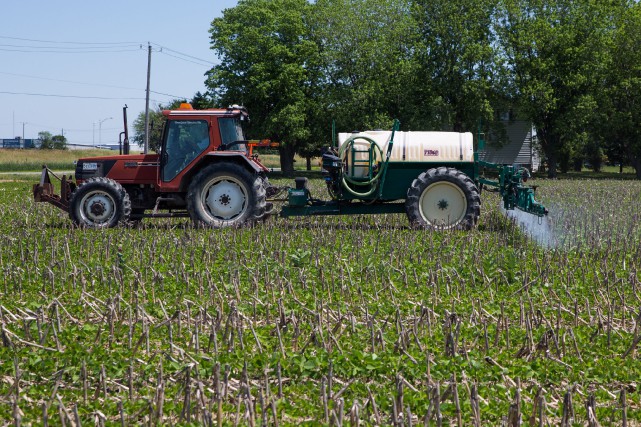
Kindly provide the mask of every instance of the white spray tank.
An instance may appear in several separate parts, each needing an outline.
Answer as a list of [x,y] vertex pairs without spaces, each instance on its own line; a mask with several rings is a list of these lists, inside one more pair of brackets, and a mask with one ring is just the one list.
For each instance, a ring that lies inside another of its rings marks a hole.
[[[394,136],[394,142],[389,162],[409,162],[442,163],[448,162],[473,163],[474,159],[473,137],[472,133],[422,131],[418,132],[403,132],[397,131]],[[365,139],[357,139],[359,135],[374,141],[381,149],[382,153],[386,153],[389,140],[391,136],[391,131],[366,131],[354,133],[338,133],[338,140],[339,149],[344,142],[351,138],[356,138],[354,144],[366,148],[371,144]],[[368,169],[364,164],[346,172],[355,178],[367,176]],[[346,152],[348,164],[357,164],[365,155],[358,151],[354,154],[350,151]],[[350,158],[353,154],[354,158]]]

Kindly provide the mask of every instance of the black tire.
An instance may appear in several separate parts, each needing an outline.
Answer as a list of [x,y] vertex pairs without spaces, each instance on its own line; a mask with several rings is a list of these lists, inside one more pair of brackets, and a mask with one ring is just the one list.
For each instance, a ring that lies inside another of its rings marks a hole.
[[406,212],[411,225],[414,226],[435,229],[470,229],[477,224],[480,213],[480,195],[478,189],[472,180],[465,173],[453,168],[440,167],[427,170],[419,175],[412,183],[407,193],[406,206]]
[[109,228],[117,226],[118,224],[127,222],[131,213],[131,204],[129,196],[125,189],[117,182],[111,179],[100,177],[89,179],[79,186],[76,189],[71,196],[69,213],[72,221],[78,226],[92,228]]
[[266,201],[265,190],[262,179],[257,175],[251,173],[240,165],[232,163],[217,163],[205,167],[194,177],[189,187],[187,197],[187,208],[192,221],[197,225],[203,225],[217,228],[226,227],[236,227],[252,223],[265,217]]

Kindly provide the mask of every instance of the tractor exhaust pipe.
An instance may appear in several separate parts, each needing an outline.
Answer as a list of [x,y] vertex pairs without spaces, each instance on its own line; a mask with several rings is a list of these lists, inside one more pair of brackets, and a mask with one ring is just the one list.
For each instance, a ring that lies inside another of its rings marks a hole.
[[128,129],[127,110],[127,106],[126,103],[123,109],[124,131],[124,141],[121,145],[121,149],[120,154],[123,154],[128,155],[130,151],[130,147],[128,135]]

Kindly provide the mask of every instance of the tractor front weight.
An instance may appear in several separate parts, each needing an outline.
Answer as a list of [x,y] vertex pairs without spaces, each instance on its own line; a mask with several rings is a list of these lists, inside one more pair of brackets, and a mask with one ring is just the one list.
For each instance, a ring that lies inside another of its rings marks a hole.
[[[68,211],[69,205],[69,200],[72,193],[76,186],[71,175],[68,179],[64,174],[61,179],[56,175],[45,165],[43,165],[40,182],[33,185],[33,194],[35,202],[44,202],[49,203],[65,211]],[[57,195],[49,174],[50,174],[60,181],[61,194]]]

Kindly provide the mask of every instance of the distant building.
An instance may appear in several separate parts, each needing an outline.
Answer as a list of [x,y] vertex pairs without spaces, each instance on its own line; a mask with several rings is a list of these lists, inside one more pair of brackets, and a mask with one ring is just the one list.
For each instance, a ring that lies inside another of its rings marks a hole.
[[[0,139],[0,148],[9,149],[31,149],[40,148],[41,144],[41,139],[23,139],[19,137],[8,139]],[[99,149],[115,151],[119,151],[120,147],[119,144],[104,144],[96,146],[80,144],[66,143],[67,150],[80,150]],[[132,153],[137,150],[132,149]]]
[[9,139],[1,139],[1,147],[4,148],[19,149],[23,148],[27,149],[39,147],[41,141],[38,139],[23,139],[19,137]]
[[118,144],[103,144],[101,145],[97,145],[94,147],[98,149],[113,150],[118,150],[120,149],[120,145]]
[[500,147],[492,146],[491,142],[486,143],[484,150],[479,152],[479,159],[489,162],[508,165],[517,164],[528,168],[532,171],[537,171],[540,166],[540,158],[536,140],[536,135],[531,122],[522,120],[507,120],[507,116],[504,122],[507,139],[506,143]]
[[[18,138],[4,139],[0,139],[0,148],[11,149],[29,149],[40,148],[41,144],[41,139],[24,139],[17,137]],[[72,150],[102,149],[109,150],[118,150],[119,148],[118,144],[96,146],[80,144],[67,143],[66,145],[67,149]]]
[[94,149],[97,148],[91,145],[75,144],[73,144],[67,143],[66,145],[67,149],[72,150],[81,150]]
[[[103,144],[94,146],[90,145],[72,144],[67,143],[67,148],[71,150],[81,150],[94,149],[116,151],[120,151],[120,144]],[[132,145],[130,148],[130,153],[133,154],[139,152],[139,147],[136,145]]]

